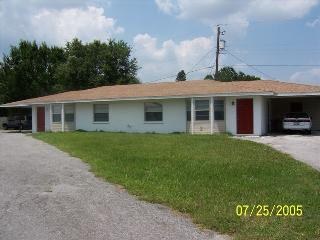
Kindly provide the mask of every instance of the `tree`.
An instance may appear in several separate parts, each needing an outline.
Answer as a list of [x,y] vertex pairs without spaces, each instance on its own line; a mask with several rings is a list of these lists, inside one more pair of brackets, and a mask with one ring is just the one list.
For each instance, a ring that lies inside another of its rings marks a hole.
[[0,104],[5,102],[7,98],[7,91],[8,93],[7,85],[7,81],[5,81],[5,75],[3,65],[4,64],[0,63]]
[[8,55],[4,55],[3,60],[0,60],[0,103],[8,102],[46,95],[64,91],[84,89],[106,85],[140,83],[136,76],[138,69],[137,60],[131,57],[131,47],[123,41],[110,40],[107,42],[94,41],[90,43],[84,44],[79,39],[75,39],[67,43],[65,47],[48,46],[45,42],[38,45],[35,41],[31,42],[22,40],[17,46],[12,46]]
[[241,72],[237,72],[234,68],[230,67],[222,67],[218,72],[217,76],[215,76],[215,80],[224,82],[239,81],[247,81],[260,80],[260,77],[254,76],[252,75],[248,75],[240,71]]
[[248,75],[244,73],[241,71],[238,73],[238,81],[250,81],[257,80],[261,80],[261,78],[253,75]]
[[59,66],[56,77],[67,90],[74,90],[83,89],[107,85],[140,83],[136,76],[138,68],[137,61],[135,58],[131,58],[131,48],[123,41],[117,41],[111,40],[106,43],[95,41],[84,45],[79,39],[74,39],[73,41],[67,43],[66,48],[67,61]]
[[64,53],[62,48],[53,47],[49,47],[44,43],[39,45],[35,42],[24,41],[22,40],[18,45],[11,47],[9,55],[4,55],[3,59],[0,63],[0,100],[4,102],[20,100],[28,98],[41,96],[53,93],[52,88],[55,84],[54,77],[56,65],[64,60]]
[[186,81],[186,72],[185,74],[184,70],[180,70],[182,71],[178,72],[176,79],[176,81]]
[[214,80],[213,76],[210,74],[209,74],[205,76],[204,80]]

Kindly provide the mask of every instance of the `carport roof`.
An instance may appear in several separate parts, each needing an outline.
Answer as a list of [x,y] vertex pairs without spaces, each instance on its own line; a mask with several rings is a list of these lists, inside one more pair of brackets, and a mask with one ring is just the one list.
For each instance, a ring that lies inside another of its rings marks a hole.
[[268,80],[246,81],[222,82],[211,80],[189,80],[191,81],[173,82],[149,83],[125,85],[105,86],[84,90],[64,92],[52,95],[29,99],[5,104],[1,106],[3,107],[26,106],[36,104],[54,103],[71,102],[75,102],[123,100],[152,99],[178,98],[204,96],[231,96],[254,95],[281,96],[294,95],[320,95],[320,86],[316,86]]

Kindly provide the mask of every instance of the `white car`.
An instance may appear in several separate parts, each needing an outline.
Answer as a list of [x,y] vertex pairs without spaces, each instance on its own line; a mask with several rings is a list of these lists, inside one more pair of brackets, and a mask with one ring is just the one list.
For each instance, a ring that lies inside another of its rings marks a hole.
[[286,131],[292,130],[299,131],[306,131],[307,133],[311,133],[312,123],[311,118],[307,113],[297,112],[286,113],[283,119],[283,129]]

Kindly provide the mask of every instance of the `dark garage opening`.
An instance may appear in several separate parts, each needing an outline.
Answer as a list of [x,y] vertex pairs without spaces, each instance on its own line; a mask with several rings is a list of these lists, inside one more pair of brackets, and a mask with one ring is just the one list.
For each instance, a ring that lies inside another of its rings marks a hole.
[[320,97],[279,97],[277,98],[272,98],[268,99],[268,127],[269,133],[278,133],[283,131],[282,126],[282,121],[285,114],[291,112],[306,112],[312,119],[312,131],[320,131]]
[[22,123],[23,127],[22,130],[31,130],[32,124],[32,108],[30,107],[13,107],[11,108],[0,108],[0,129],[5,128],[5,129],[7,128],[3,125],[9,126],[9,129],[17,129]]

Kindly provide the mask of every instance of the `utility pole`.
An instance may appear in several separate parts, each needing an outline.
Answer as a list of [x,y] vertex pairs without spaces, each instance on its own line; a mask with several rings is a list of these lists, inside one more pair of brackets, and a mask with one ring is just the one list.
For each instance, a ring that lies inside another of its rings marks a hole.
[[221,26],[217,25],[217,32],[216,47],[216,57],[215,72],[214,79],[217,80],[218,80],[218,74],[219,66],[219,62],[220,46],[220,33],[221,35],[220,27]]

